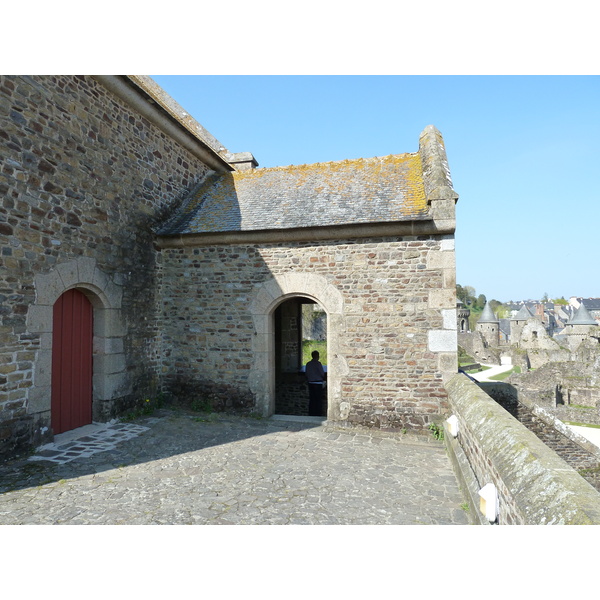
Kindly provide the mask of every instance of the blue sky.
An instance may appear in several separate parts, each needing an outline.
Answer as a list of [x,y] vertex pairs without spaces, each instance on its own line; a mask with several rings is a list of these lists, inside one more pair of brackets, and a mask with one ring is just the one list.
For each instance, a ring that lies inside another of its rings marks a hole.
[[[600,89],[596,3],[591,0],[572,0],[568,6],[541,0],[505,0],[502,4],[463,0],[420,3],[371,0],[367,8],[338,0],[306,0],[300,5],[263,0],[252,3],[231,0],[225,5],[171,1],[165,11],[139,10],[138,4],[107,0],[91,19],[71,0],[51,4],[36,1],[27,15],[27,33],[36,44],[22,45],[22,27],[8,27],[0,40],[5,73],[164,73],[154,78],[231,152],[252,151],[262,167],[377,156],[417,151],[420,131],[431,123],[444,135],[454,186],[460,197],[457,209],[457,278],[460,285],[470,285],[490,299],[507,300],[566,296],[600,297],[598,258],[598,156]],[[24,17],[22,6],[14,2],[5,8],[5,22],[20,23]]]
[[599,236],[600,189],[598,185],[600,125],[600,76],[327,76],[151,76],[231,152],[252,152],[262,167],[332,161],[418,151],[419,133],[429,124],[435,125],[444,137],[454,188],[458,192],[456,247],[458,284],[473,286],[478,293],[503,301],[565,296],[600,297]]

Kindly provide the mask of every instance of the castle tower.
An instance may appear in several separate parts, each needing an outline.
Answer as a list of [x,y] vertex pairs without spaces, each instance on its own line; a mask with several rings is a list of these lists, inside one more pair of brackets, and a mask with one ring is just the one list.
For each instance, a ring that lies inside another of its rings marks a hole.
[[579,307],[571,319],[567,323],[562,333],[567,336],[568,343],[571,350],[575,350],[580,345],[583,340],[589,336],[590,330],[593,327],[598,327],[598,323],[596,321],[590,314],[582,302]]
[[476,326],[476,330],[481,333],[487,345],[495,347],[499,347],[499,321],[492,310],[488,302],[485,306]]
[[470,314],[470,310],[466,307],[462,301],[458,300],[457,303],[457,328],[459,333],[465,333],[470,331],[469,318]]
[[510,343],[518,347],[520,342],[522,330],[528,320],[532,318],[532,314],[525,304],[523,304],[522,308],[518,311],[516,315],[510,319]]

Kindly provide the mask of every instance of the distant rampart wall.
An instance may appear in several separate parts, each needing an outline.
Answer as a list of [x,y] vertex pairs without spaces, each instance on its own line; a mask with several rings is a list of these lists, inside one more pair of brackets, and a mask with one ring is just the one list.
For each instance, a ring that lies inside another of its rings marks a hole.
[[600,494],[573,469],[535,435],[500,406],[477,385],[462,374],[457,374],[446,385],[451,409],[458,421],[458,435],[455,439],[447,432],[447,445],[463,487],[470,497],[473,513],[479,514],[479,490],[490,482],[496,487],[498,494],[498,524],[536,525],[541,524],[600,524]]

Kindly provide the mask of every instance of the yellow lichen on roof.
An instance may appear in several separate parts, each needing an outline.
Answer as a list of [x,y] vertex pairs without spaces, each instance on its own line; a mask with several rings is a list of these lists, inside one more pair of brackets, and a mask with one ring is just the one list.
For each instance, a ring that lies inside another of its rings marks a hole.
[[174,230],[196,232],[331,226],[347,224],[374,223],[427,219],[429,215],[420,154],[406,154],[305,165],[257,169],[230,173],[209,175],[181,208],[179,222],[174,225]]
[[427,210],[427,200],[424,186],[421,159],[419,154],[411,155],[411,160],[407,162],[407,171],[405,179],[408,188],[402,210],[403,214],[411,214],[423,212]]
[[285,181],[298,190],[310,181],[314,186],[314,191],[336,194],[343,196],[350,191],[351,184],[360,184],[367,191],[375,195],[380,187],[392,184],[403,197],[402,214],[422,213],[427,210],[426,196],[423,184],[421,159],[418,153],[407,153],[364,159],[364,158],[340,161],[257,169],[232,173],[235,185],[241,184],[248,185],[262,180],[260,185],[280,185]]
[[381,157],[370,158],[348,159],[337,161],[297,165],[293,165],[254,169],[250,170],[233,172],[233,175],[236,180],[255,179],[263,177],[270,174],[276,173],[303,174],[325,172],[337,173],[349,170],[351,168],[355,169],[369,167],[377,163],[384,164],[392,164],[399,165],[412,159],[418,155],[411,153],[392,155]]

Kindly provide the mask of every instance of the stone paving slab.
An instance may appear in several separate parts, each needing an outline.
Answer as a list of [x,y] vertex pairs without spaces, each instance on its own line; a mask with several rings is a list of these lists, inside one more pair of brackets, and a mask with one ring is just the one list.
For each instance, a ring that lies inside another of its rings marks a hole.
[[469,524],[468,515],[461,507],[464,502],[443,444],[432,438],[333,428],[320,422],[216,416],[165,410],[133,423],[119,423],[106,426],[102,434],[86,432],[65,442],[55,439],[54,447],[42,447],[35,456],[0,464],[0,524],[356,524],[386,525],[445,524]]
[[29,461],[48,461],[60,464],[64,464],[80,458],[89,457],[96,453],[114,449],[119,443],[133,438],[149,428],[131,423],[115,423],[104,424],[95,423],[55,436],[54,442],[41,446],[36,450],[36,454],[28,458]]

